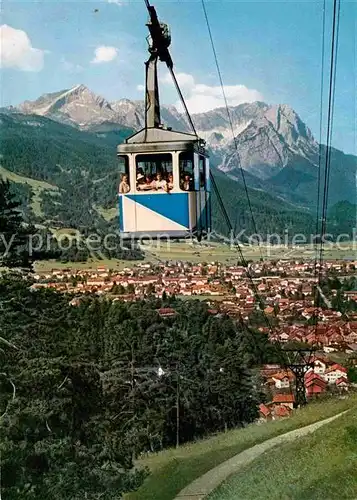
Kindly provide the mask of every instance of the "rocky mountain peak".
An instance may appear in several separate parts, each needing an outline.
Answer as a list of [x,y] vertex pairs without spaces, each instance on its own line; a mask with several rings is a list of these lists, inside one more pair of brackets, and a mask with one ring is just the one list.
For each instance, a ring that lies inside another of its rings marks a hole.
[[111,102],[111,106],[114,111],[119,112],[123,111],[124,110],[135,110],[139,108],[138,103],[139,102],[135,101],[125,98],[119,100]]
[[296,112],[287,104],[281,104],[279,105],[272,106],[265,112],[265,117],[271,122],[274,127],[282,136],[287,138],[290,145],[297,141],[299,139],[303,139],[311,141],[315,141],[311,132],[308,128],[302,121]]
[[22,112],[42,115],[63,122],[78,125],[85,128],[90,125],[99,123],[109,120],[113,117],[114,113],[108,101],[102,97],[96,94],[83,84],[79,84],[69,89],[53,93],[45,94],[35,101],[26,101],[17,108]]
[[61,108],[62,105],[73,103],[90,106],[98,106],[104,108],[112,109],[108,101],[102,97],[96,94],[83,84],[80,84],[67,91],[57,98],[56,103],[52,103]]
[[[219,168],[227,172],[233,172],[237,167],[237,156],[235,152],[235,141],[239,146],[239,154],[242,167],[263,180],[276,175],[297,157],[302,158],[309,163],[316,164],[316,154],[318,146],[308,128],[293,109],[287,104],[270,105],[263,102],[253,102],[230,107],[230,117],[233,125],[234,141],[232,135],[231,123],[225,107],[218,108],[205,113],[192,114],[192,118],[198,133],[208,144],[220,163]],[[83,84],[79,84],[70,89],[44,95],[34,101],[27,101],[18,107],[22,112],[43,115],[55,120],[89,130],[97,130],[103,124],[107,128],[117,129],[124,126],[138,131],[145,125],[145,102],[123,99],[111,102],[96,94]],[[189,131],[190,129],[184,114],[179,113],[175,107],[161,105],[161,118],[164,124],[180,131]]]
[[143,127],[144,121],[144,103],[141,101],[134,101],[127,99],[120,99],[120,100],[112,102],[111,106],[115,113],[115,122],[122,124],[130,128],[139,129]]

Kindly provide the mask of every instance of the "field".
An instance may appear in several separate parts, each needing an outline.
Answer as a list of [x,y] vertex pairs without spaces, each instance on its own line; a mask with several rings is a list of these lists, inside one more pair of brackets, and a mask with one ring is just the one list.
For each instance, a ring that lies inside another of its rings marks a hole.
[[[169,261],[184,261],[193,263],[208,262],[220,262],[225,265],[236,265],[239,260],[239,256],[237,250],[226,245],[220,244],[195,244],[171,242],[169,246],[164,242],[161,242],[159,247],[156,243],[151,246],[142,243],[141,247],[145,254],[144,262],[148,262],[155,263]],[[244,245],[242,248],[245,260],[259,260],[261,255],[266,260],[275,260],[280,259],[295,260],[312,260],[314,257],[313,250],[308,246],[292,249],[288,249],[284,247],[273,247],[261,246],[260,250],[255,246],[250,246]],[[130,268],[136,265],[138,261],[128,261],[115,259],[109,260],[99,260],[91,259],[86,263],[69,263],[63,264],[53,261],[44,261],[36,264],[36,270],[41,271],[47,271],[53,268],[96,269],[100,266],[105,266],[109,269],[120,270],[126,267]],[[339,248],[333,248],[324,254],[325,259],[357,259],[356,251],[352,242]],[[58,236],[64,236],[65,234],[70,238],[74,236],[75,230],[60,229],[62,230],[52,230]]]
[[301,438],[293,443],[282,445],[264,454],[232,476],[208,498],[211,500],[262,500],[268,498],[272,500],[288,499],[301,500],[351,500],[357,498],[357,408],[355,407],[352,411],[316,431],[312,435]]
[[104,209],[103,207],[97,206],[93,206],[93,207],[106,221],[110,221],[117,217],[118,213],[118,208],[116,207],[108,209]]
[[126,267],[132,267],[136,261],[126,261],[115,259],[107,260],[109,259],[98,260],[90,259],[86,262],[71,262],[63,263],[55,260],[39,261],[35,263],[35,272],[40,273],[50,272],[53,269],[93,270],[97,270],[98,267],[105,267],[109,269],[120,271]]
[[[208,262],[220,262],[225,265],[236,265],[239,260],[237,249],[224,244],[212,243],[207,243],[169,242],[163,242],[155,242],[150,246],[146,243],[141,244],[141,248],[145,254],[144,262],[155,263],[169,261],[184,261],[193,263]],[[314,260],[314,251],[312,247],[306,245],[293,248],[287,248],[283,246],[269,246],[264,245],[260,247],[243,245],[242,249],[245,260],[256,260],[262,258],[267,261],[280,259],[293,260]],[[100,266],[105,266],[114,270],[120,270],[126,267],[134,267],[138,261],[128,261],[115,259],[109,260],[101,260],[91,259],[86,263],[69,263],[63,264],[53,261],[41,262],[36,265],[36,270],[49,270],[53,268],[94,269]],[[357,259],[357,243],[351,242],[328,248],[324,253],[324,259]],[[66,235],[71,239],[76,233],[75,229],[62,229],[52,231],[58,238]]]
[[[193,262],[205,262],[218,261],[227,265],[236,263],[239,257],[237,249],[228,245],[211,243],[194,244],[178,242],[170,242],[169,247],[165,242],[161,242],[159,246],[154,244],[149,248],[151,256],[159,260],[181,260]],[[300,260],[314,260],[315,256],[313,245],[286,246],[282,245],[262,245],[259,247],[255,245],[241,245],[242,252],[246,260],[258,260],[262,258],[265,260],[276,260],[281,259],[292,260],[296,259]],[[338,245],[326,245],[324,252],[324,258],[333,260],[338,259],[357,259],[357,242],[345,242]],[[145,244],[142,247],[144,251],[147,247]]]
[[32,201],[31,202],[31,206],[35,215],[40,216],[44,215],[42,211],[40,195],[45,190],[51,192],[58,191],[58,187],[43,181],[40,181],[19,175],[8,170],[0,166],[0,174],[3,178],[16,183],[25,184],[29,185],[32,189],[33,193]]
[[[138,467],[148,467],[151,473],[139,490],[126,496],[127,500],[171,500],[186,486],[195,479],[234,455],[244,450],[273,437],[289,431],[329,417],[357,405],[357,396],[351,396],[347,399],[331,399],[320,402],[311,403],[305,408],[297,411],[290,419],[271,422],[261,425],[250,425],[245,428],[222,433],[209,439],[183,446],[178,449],[170,449],[157,454],[153,454],[136,462]],[[265,498],[270,498],[268,494]]]

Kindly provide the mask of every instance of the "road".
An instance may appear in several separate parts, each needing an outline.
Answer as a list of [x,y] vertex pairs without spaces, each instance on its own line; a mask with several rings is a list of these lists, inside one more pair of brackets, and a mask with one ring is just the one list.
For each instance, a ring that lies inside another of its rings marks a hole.
[[329,423],[349,411],[348,410],[329,418],[304,427],[289,432],[268,440],[244,451],[236,455],[208,472],[194,481],[186,487],[176,496],[174,500],[202,500],[215,490],[221,483],[231,475],[238,471],[238,469],[245,466],[268,450],[276,446],[289,442],[313,432],[324,425]]

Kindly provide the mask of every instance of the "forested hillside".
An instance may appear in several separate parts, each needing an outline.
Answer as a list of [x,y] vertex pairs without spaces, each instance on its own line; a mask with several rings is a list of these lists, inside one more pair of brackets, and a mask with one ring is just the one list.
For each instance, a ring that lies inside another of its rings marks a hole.
[[[169,302],[155,299],[133,303],[112,302],[88,296],[83,298],[78,305],[72,305],[71,297],[48,290],[31,291],[31,280],[13,274],[0,277],[0,300],[2,307],[0,321],[2,360],[1,377],[2,489],[5,500],[21,498],[69,500],[120,498],[121,493],[141,484],[142,474],[133,470],[132,459],[144,451],[154,451],[252,421],[256,418],[260,395],[256,390],[255,367],[258,363],[274,360],[274,350],[270,349],[266,336],[240,327],[227,317],[218,318],[210,315],[206,305],[198,301],[183,302],[173,299]],[[171,318],[161,318],[159,310],[162,306],[170,307],[176,312]]]
[[[270,234],[277,234],[283,236],[287,229],[290,238],[297,233],[302,233],[307,235],[314,234],[315,230],[315,222],[314,215],[308,211],[302,210],[295,206],[273,196],[264,191],[255,189],[249,189],[249,198],[256,226],[254,226],[244,186],[238,182],[233,182],[226,176],[214,168],[214,173],[219,190],[223,198],[224,203],[235,230],[237,234],[244,230],[240,239],[244,242],[244,234],[248,237],[258,232],[264,239]],[[213,227],[219,232],[223,234],[227,234],[227,227],[219,207],[217,200],[213,193],[212,204],[212,211]]]
[[[0,175],[9,179],[15,192],[19,197],[27,221],[55,228],[76,228],[82,231],[106,231],[117,228],[116,212],[118,176],[116,153],[116,145],[133,132],[131,129],[122,128],[115,130],[101,125],[96,132],[80,131],[73,127],[56,122],[44,117],[9,113],[1,113],[0,120],[2,125],[0,135],[1,157]],[[298,233],[312,234],[316,231],[315,214],[269,194],[269,184],[263,191],[264,183],[257,189],[249,189],[249,196],[256,226],[254,227],[244,187],[241,182],[232,181],[228,176],[214,168],[215,157],[212,153],[211,162],[216,179],[226,207],[237,233],[243,230],[249,236],[257,231],[264,237],[268,234],[276,233],[282,236],[286,230],[291,235]],[[213,228],[225,236],[229,231],[213,194]],[[346,223],[340,210],[338,218],[333,218],[334,233],[346,228]]]
[[[146,472],[133,470],[133,461],[142,452],[159,450],[193,440],[214,432],[236,427],[254,421],[257,416],[257,406],[262,397],[258,388],[257,368],[261,363],[277,361],[281,355],[265,334],[252,330],[224,315],[212,315],[207,305],[199,301],[181,301],[173,297],[159,299],[149,295],[146,300],[126,303],[90,295],[74,296],[36,287],[30,273],[25,270],[30,260],[25,241],[30,228],[21,228],[21,218],[7,182],[0,181],[0,226],[5,237],[0,247],[0,334],[1,362],[0,385],[0,412],[2,472],[2,493],[7,500],[18,498],[72,500],[120,498],[124,492],[138,488]],[[9,250],[3,247],[10,233],[17,235]],[[10,271],[21,267],[23,271]]]
[[[29,203],[26,216],[34,222],[46,222],[55,227],[82,227],[101,226],[106,222],[95,209],[95,204],[105,208],[114,205],[118,179],[116,153],[114,144],[110,146],[102,138],[90,133],[83,132],[42,117],[25,116],[20,114],[12,115],[1,114],[1,165],[8,171],[33,179],[50,182],[59,189],[55,192],[43,189],[40,194],[41,212]],[[132,132],[125,129],[115,134],[115,142],[120,142]]]
[[[104,227],[107,223],[102,215],[102,209],[116,207],[116,194],[118,179],[116,153],[116,145],[133,131],[127,129],[106,132],[102,130],[96,134],[77,130],[72,127],[63,125],[43,117],[17,114],[2,114],[1,146],[2,156],[1,164],[11,178],[10,171],[24,177],[21,189],[17,178],[16,189],[20,195],[25,211],[27,219],[39,223],[46,223],[53,227],[70,227],[79,228]],[[250,190],[250,196],[258,228],[263,234],[269,231],[282,233],[286,226],[295,227],[298,232],[313,223],[310,215],[259,190]],[[224,196],[224,201],[237,230],[245,229],[250,233],[254,232],[243,186],[239,183],[230,181],[224,174],[216,171],[218,185]],[[43,189],[38,194],[40,210],[33,202],[34,196],[34,188],[26,184],[26,178],[45,181],[58,188],[57,190]],[[228,231],[218,207],[214,204],[213,217],[216,230],[224,234]],[[117,223],[114,219],[113,226]]]
[[336,235],[344,233],[347,234],[351,234],[353,228],[357,229],[357,215],[356,204],[349,203],[348,201],[341,201],[332,207],[329,213],[329,231],[336,236]]

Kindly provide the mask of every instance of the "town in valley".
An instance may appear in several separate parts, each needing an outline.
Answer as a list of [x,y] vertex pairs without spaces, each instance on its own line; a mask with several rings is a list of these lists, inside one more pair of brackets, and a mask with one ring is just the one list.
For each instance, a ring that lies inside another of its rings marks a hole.
[[[228,315],[235,320],[255,328],[269,336],[270,341],[293,346],[315,346],[315,351],[309,360],[310,366],[305,373],[305,389],[308,400],[333,394],[340,395],[357,388],[357,281],[355,277],[357,261],[334,260],[322,262],[321,269],[318,262],[298,260],[251,261],[246,267],[242,265],[225,265],[219,262],[192,263],[183,261],[147,262],[138,262],[121,270],[115,270],[106,265],[98,264],[97,268],[56,268],[55,262],[52,269],[37,271],[34,277],[33,289],[50,288],[69,294],[71,305],[78,306],[85,295],[95,295],[115,301],[133,302],[148,298],[158,298],[206,301],[210,315],[216,316]],[[260,366],[260,380],[268,402],[259,404],[260,421],[289,417],[295,406],[294,384],[295,377],[292,371],[277,364]],[[175,316],[176,310],[168,305],[157,310],[162,318]],[[317,276],[320,272],[325,278],[325,284],[317,290]],[[320,294],[320,304],[316,305],[316,292]],[[269,319],[271,329],[265,324],[265,318]]]

